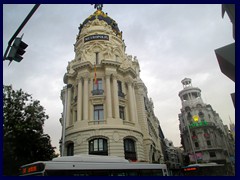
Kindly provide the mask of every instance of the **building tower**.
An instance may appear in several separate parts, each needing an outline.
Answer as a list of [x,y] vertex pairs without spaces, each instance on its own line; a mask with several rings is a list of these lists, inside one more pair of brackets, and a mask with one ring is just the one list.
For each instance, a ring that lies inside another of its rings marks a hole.
[[181,135],[181,142],[183,146],[185,155],[188,155],[190,159],[190,163],[214,162],[219,163],[224,163],[228,162],[228,150],[227,133],[225,129],[221,119],[217,113],[212,109],[211,105],[204,103],[201,97],[201,89],[192,86],[190,78],[186,78],[181,81],[183,85],[183,90],[179,91],[179,96],[182,102],[181,113],[178,115],[180,124],[179,126]]
[[102,6],[98,6],[97,10],[80,24],[79,31],[74,45],[75,57],[67,66],[67,72],[64,76],[64,82],[66,85],[61,92],[61,97],[64,108],[60,121],[62,125],[62,138],[60,142],[61,156],[78,154],[112,155],[126,158],[133,161],[162,162],[163,158],[158,130],[159,122],[155,116],[153,110],[153,101],[147,97],[147,88],[140,78],[140,68],[137,58],[125,53],[126,47],[122,38],[122,31],[119,30],[118,25],[112,18],[102,11]]

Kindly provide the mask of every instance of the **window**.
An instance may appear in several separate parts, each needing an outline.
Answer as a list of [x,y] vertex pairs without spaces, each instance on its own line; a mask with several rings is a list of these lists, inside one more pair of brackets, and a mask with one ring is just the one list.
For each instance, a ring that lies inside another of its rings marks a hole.
[[74,119],[76,123],[77,119],[77,110],[75,110],[74,112],[75,116],[74,114],[75,119]]
[[185,94],[182,96],[183,100],[188,100],[188,96],[189,95]]
[[208,140],[206,141],[208,146],[211,146],[211,142],[212,141]]
[[192,120],[192,116],[190,112],[188,112],[187,118],[189,122]]
[[123,106],[119,106],[119,111],[120,119],[121,119],[125,120],[124,107]]
[[95,90],[100,89],[98,90],[103,89],[102,86],[103,88],[102,83],[102,79],[97,79],[97,83],[94,83],[94,79],[93,82],[93,90]]
[[107,140],[102,138],[96,138],[98,139],[94,139],[90,141],[89,142],[89,154],[100,155],[108,155],[108,149]]
[[196,136],[196,132],[194,131],[192,131],[192,136]]
[[94,79],[93,82],[93,89],[92,94],[95,95],[102,95],[104,91],[103,90],[102,79],[97,79],[97,83],[94,83]]
[[122,85],[121,81],[117,81],[118,87],[118,91],[122,92]]
[[67,146],[67,156],[73,156],[74,154],[74,144],[73,143],[69,143]]
[[136,159],[135,144],[135,142],[131,139],[127,139],[129,138],[125,139],[124,140],[124,145],[125,159],[129,159],[135,161]]
[[96,64],[99,64],[99,52],[95,52],[96,56]]
[[123,97],[123,99],[125,95],[124,94],[122,91],[122,82],[121,81],[117,81],[118,87],[118,96]]
[[103,120],[104,119],[103,106],[104,105],[94,105],[94,120]]
[[195,147],[198,148],[199,147],[199,143],[197,142],[195,142]]
[[216,157],[216,156],[215,152],[210,152],[209,151],[210,157]]

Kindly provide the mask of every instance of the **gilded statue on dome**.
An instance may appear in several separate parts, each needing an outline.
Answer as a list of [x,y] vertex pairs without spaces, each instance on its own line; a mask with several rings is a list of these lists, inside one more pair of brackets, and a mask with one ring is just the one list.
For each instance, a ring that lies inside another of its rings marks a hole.
[[[103,4],[94,4],[94,8],[98,10],[102,10]],[[93,5],[93,4],[92,3],[92,5]]]

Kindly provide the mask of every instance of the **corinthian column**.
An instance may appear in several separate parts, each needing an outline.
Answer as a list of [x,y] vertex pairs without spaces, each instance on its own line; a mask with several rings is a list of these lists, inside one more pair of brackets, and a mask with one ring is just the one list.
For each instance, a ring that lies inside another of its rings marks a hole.
[[107,75],[105,76],[106,80],[106,99],[107,105],[106,103],[107,111],[107,116],[108,118],[112,118],[112,103],[111,94],[110,79],[110,75]]
[[83,98],[82,100],[83,96],[82,95],[83,93],[82,88],[83,90],[82,85],[82,78],[80,78],[78,82],[78,91],[77,95],[78,93],[77,98],[77,121],[81,121],[82,119],[82,108]]
[[71,112],[71,106],[72,92],[72,88],[67,88],[67,126],[68,126],[72,125]]
[[89,99],[88,88],[88,78],[87,74],[84,78],[84,84],[83,99],[84,97],[83,102],[83,111],[84,109],[83,114],[83,118],[84,120],[88,120],[88,103]]
[[133,101],[134,111],[134,117],[136,124],[138,121],[138,116],[137,109],[136,98],[134,84],[136,83],[133,83],[132,93],[133,97]]
[[129,81],[127,84],[128,86],[128,99],[130,110],[130,121],[133,122],[135,121],[135,114],[134,109],[135,111],[134,106],[133,91],[132,82]]
[[114,107],[114,114],[115,118],[119,118],[119,103],[118,94],[117,79],[116,75],[111,76],[113,77],[113,93]]

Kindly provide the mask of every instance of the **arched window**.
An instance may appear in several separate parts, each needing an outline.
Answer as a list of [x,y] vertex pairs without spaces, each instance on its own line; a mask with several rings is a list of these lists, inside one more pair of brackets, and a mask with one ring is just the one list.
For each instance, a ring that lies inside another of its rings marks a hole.
[[107,140],[102,138],[95,138],[97,139],[90,140],[89,143],[89,154],[98,155],[108,155],[108,149]]
[[124,147],[125,159],[129,159],[130,160],[135,161],[137,160],[136,155],[135,144],[134,140],[127,138],[125,139],[124,140]]
[[72,142],[68,144],[67,147],[67,156],[73,156],[74,154],[74,142],[73,144]]

